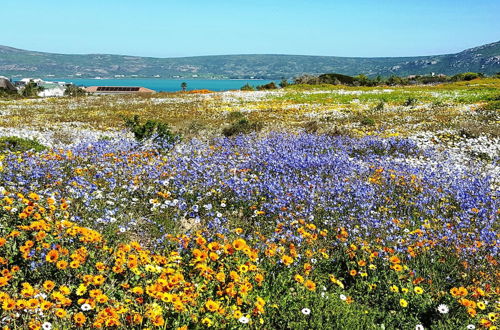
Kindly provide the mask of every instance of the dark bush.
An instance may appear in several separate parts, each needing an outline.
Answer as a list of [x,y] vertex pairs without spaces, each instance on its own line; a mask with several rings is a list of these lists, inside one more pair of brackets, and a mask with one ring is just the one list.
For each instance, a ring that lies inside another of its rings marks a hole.
[[413,106],[417,104],[418,100],[416,98],[410,97],[403,103],[403,105],[408,107],[409,106]]
[[280,87],[283,88],[287,87],[289,84],[288,80],[286,79],[282,79],[280,83],[279,84]]
[[0,151],[23,152],[31,150],[39,152],[44,150],[48,148],[35,140],[22,138],[12,136],[10,137],[4,137],[0,138]]
[[304,124],[304,129],[306,133],[315,133],[318,131],[319,127],[319,125],[317,121],[310,121]]
[[262,125],[261,124],[256,122],[252,122],[245,118],[239,120],[234,122],[229,126],[224,128],[222,132],[223,135],[227,137],[243,134],[247,134],[255,131],[259,131],[262,127]]
[[375,120],[372,118],[371,117],[363,116],[360,121],[360,125],[361,124],[364,126],[374,126],[375,124]]
[[245,118],[244,114],[242,112],[238,111],[232,111],[227,115],[227,119],[231,121],[239,120]]
[[169,124],[154,120],[147,120],[145,123],[141,124],[140,120],[138,115],[135,115],[131,118],[124,118],[126,128],[130,130],[134,135],[135,139],[140,142],[151,139],[156,142],[171,144],[177,142],[180,138],[180,136],[171,132]]
[[87,95],[86,91],[82,88],[72,84],[68,84],[64,93],[65,96],[76,97],[83,96]]
[[332,84],[338,84],[340,81],[340,84],[349,85],[353,85],[355,81],[355,78],[345,75],[333,73],[326,73],[328,74],[323,74],[318,77],[319,83]]
[[270,83],[262,85],[257,86],[257,90],[266,90],[277,89],[277,87],[275,83],[274,82],[270,82]]
[[475,79],[484,77],[485,76],[481,73],[469,72],[465,72],[467,73],[462,73],[455,75],[452,77],[451,78],[452,81],[470,81]]
[[247,83],[248,84],[246,84],[239,89],[242,91],[253,91],[256,89],[253,86]]

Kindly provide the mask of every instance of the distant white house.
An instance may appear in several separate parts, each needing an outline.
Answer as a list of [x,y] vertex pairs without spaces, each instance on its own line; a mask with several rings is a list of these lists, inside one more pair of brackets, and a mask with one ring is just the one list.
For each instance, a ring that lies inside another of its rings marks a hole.
[[26,85],[27,84],[31,81],[37,84],[43,83],[45,82],[41,79],[37,78],[33,79],[35,78],[24,78],[19,81]]
[[64,93],[66,89],[66,86],[58,84],[52,83],[46,83],[45,84],[41,84],[38,86],[44,87],[42,91],[38,93],[38,96],[43,97],[60,97],[64,96]]

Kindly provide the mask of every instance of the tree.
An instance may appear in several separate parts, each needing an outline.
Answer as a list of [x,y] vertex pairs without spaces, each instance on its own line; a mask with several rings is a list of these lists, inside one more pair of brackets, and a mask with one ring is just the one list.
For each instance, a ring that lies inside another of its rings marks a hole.
[[244,84],[246,85],[242,86],[240,90],[245,91],[253,91],[256,89],[253,86],[247,83],[248,84]]
[[283,88],[287,87],[289,84],[288,80],[283,78],[279,84],[280,87]]
[[31,81],[29,82],[28,82],[24,88],[21,93],[23,97],[34,97],[38,96],[38,93],[44,90],[44,88],[40,86],[38,86],[35,82]]
[[86,94],[85,90],[77,86],[72,84],[68,84],[64,93],[65,96],[69,96],[74,97],[82,96],[86,95]]
[[187,83],[186,82],[182,82],[181,85],[182,91],[186,91],[187,87]]

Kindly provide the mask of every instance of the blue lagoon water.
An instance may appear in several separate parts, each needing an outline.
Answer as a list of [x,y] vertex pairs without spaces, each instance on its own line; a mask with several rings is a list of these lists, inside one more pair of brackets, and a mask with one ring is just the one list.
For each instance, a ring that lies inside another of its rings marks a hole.
[[[274,80],[259,80],[219,79],[172,79],[150,78],[139,78],[107,79],[97,79],[75,78],[46,78],[47,81],[62,81],[80,86],[129,86],[149,88],[158,92],[162,91],[169,92],[180,91],[182,82],[187,82],[187,90],[207,89],[213,91],[219,91],[239,89],[247,83],[255,87],[259,85],[266,84]],[[276,85],[279,81],[275,81]]]

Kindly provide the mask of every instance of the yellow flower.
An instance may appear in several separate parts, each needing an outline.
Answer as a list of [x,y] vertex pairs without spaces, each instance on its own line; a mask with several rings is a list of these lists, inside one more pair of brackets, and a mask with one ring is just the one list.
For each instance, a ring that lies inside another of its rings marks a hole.
[[55,311],[55,315],[59,318],[64,318],[67,314],[66,310],[60,308]]
[[484,310],[486,307],[485,303],[483,302],[479,302],[478,301],[477,306],[480,310]]
[[211,319],[207,317],[206,317],[202,319],[201,323],[206,326],[209,327],[211,327],[213,323]]
[[399,302],[401,307],[406,308],[408,306],[408,302],[404,299],[400,299],[400,300]]
[[287,255],[284,255],[281,259],[282,263],[287,266],[293,263],[293,258]]
[[87,290],[87,287],[85,285],[81,284],[79,284],[81,285],[77,288],[76,293],[78,296],[82,296]]
[[216,302],[212,300],[208,300],[205,304],[205,307],[211,312],[216,312],[219,308],[219,303]]
[[395,285],[393,285],[390,287],[390,291],[393,292],[397,293],[399,292],[399,288]]
[[316,289],[316,285],[313,281],[309,280],[306,280],[304,284],[304,285],[307,289],[311,291],[315,291]]
[[232,244],[234,249],[238,251],[241,250],[243,250],[247,245],[245,240],[243,239],[236,239]]
[[417,294],[422,294],[424,291],[421,287],[417,286],[415,287],[414,288],[414,292]]

